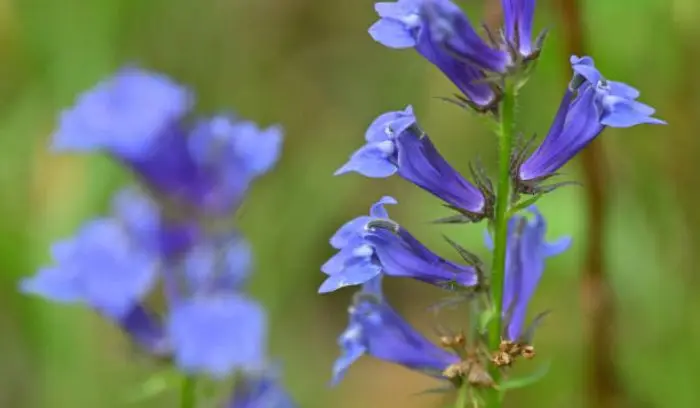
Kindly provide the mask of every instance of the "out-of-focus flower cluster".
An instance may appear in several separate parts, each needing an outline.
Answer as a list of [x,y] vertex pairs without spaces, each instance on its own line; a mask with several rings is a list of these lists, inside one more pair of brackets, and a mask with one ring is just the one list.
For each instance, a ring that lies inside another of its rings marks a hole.
[[[85,304],[120,327],[146,352],[161,359],[169,359],[187,375],[204,375],[217,379],[236,374],[242,377],[243,388],[230,403],[230,407],[292,407],[291,402],[274,380],[266,354],[266,314],[260,304],[246,294],[245,285],[252,266],[251,247],[232,223],[234,215],[252,182],[272,168],[280,155],[283,131],[275,126],[265,129],[229,114],[200,119],[189,118],[194,102],[193,92],[162,75],[131,67],[123,69],[80,96],[74,106],[61,114],[59,126],[53,137],[53,149],[59,152],[104,153],[130,169],[139,182],[118,192],[113,198],[111,214],[86,222],[73,237],[55,243],[51,250],[54,263],[21,282],[21,290],[56,302]],[[275,404],[259,405],[266,398]]]

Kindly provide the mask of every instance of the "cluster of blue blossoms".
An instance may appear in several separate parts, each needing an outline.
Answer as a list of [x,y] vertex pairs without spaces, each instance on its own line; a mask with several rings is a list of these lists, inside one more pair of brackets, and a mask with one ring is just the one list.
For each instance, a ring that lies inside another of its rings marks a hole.
[[113,199],[112,214],[89,221],[73,237],[56,243],[51,250],[54,263],[21,282],[21,290],[56,302],[85,304],[118,326],[143,350],[160,360],[168,360],[188,376],[206,376],[216,380],[236,374],[238,388],[226,406],[233,408],[292,407],[293,403],[278,384],[275,372],[266,356],[266,316],[263,307],[245,293],[245,286],[252,264],[251,247],[230,221],[252,182],[273,167],[281,151],[282,131],[277,127],[261,129],[253,123],[228,115],[199,119],[188,118],[195,101],[191,91],[164,76],[131,67],[124,69],[79,97],[75,105],[61,114],[59,127],[53,137],[53,150],[61,152],[103,152],[133,172],[139,182],[117,193]]
[[[322,270],[327,276],[319,291],[323,293],[354,285],[362,285],[349,310],[350,323],[338,340],[343,353],[335,363],[333,382],[339,381],[351,364],[364,354],[429,374],[458,386],[467,381],[473,385],[490,385],[484,368],[479,377],[471,368],[477,363],[483,368],[489,365],[508,366],[518,356],[533,357],[532,332],[525,324],[527,307],[543,274],[546,258],[562,253],[571,244],[568,236],[549,244],[545,241],[546,225],[544,219],[534,206],[524,204],[531,216],[516,213],[508,222],[505,274],[501,310],[502,343],[499,350],[488,349],[486,358],[479,357],[480,344],[465,345],[464,337],[442,337],[438,346],[419,333],[388,304],[381,290],[382,276],[414,278],[452,292],[472,293],[488,283],[482,261],[451,241],[464,260],[463,264],[449,261],[428,249],[398,223],[390,218],[384,206],[397,203],[392,197],[383,197],[371,207],[369,215],[356,218],[342,226],[329,242],[339,252],[323,265]],[[463,107],[498,118],[505,81],[523,77],[539,54],[545,37],[543,32],[533,39],[534,0],[502,0],[504,25],[498,34],[490,33],[484,38],[478,35],[461,9],[449,0],[401,0],[375,4],[379,19],[368,31],[378,43],[394,49],[412,48],[440,70],[459,90],[453,101]],[[515,206],[522,195],[533,195],[520,203],[530,202],[558,185],[546,183],[564,165],[607,127],[623,128],[645,123],[660,124],[664,122],[651,116],[655,110],[637,101],[639,91],[624,83],[608,80],[597,70],[591,57],[570,58],[573,74],[548,133],[534,150],[530,142],[522,143],[510,156],[511,201]],[[371,178],[385,178],[396,174],[440,199],[456,214],[441,221],[453,223],[493,221],[496,196],[491,182],[481,169],[472,169],[472,181],[458,173],[442,156],[418,123],[412,107],[385,113],[372,122],[365,135],[365,142],[335,174],[355,172]]]

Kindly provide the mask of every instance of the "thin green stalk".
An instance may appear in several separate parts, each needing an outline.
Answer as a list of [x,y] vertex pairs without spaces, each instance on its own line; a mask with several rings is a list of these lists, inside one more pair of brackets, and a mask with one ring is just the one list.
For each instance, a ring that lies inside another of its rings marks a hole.
[[455,408],[466,408],[468,407],[469,397],[468,399],[469,384],[465,381],[460,388],[458,392]]
[[[500,105],[500,125],[498,163],[499,169],[496,196],[494,231],[494,247],[490,281],[493,312],[493,318],[489,326],[489,346],[491,350],[497,350],[501,340],[503,291],[505,276],[508,216],[510,196],[510,160],[514,136],[515,108],[516,91],[514,82],[507,79],[502,101]],[[500,408],[500,399],[496,392],[491,392],[488,408]],[[494,381],[498,384],[500,377],[500,372],[497,367],[491,365],[489,371]]]
[[192,376],[185,376],[182,382],[180,393],[180,408],[196,408],[197,404],[196,385],[196,379]]

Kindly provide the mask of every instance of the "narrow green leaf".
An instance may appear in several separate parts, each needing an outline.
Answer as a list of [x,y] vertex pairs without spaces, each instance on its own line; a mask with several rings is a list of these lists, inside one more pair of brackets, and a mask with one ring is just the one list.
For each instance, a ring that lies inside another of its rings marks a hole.
[[489,324],[494,317],[495,311],[493,308],[489,308],[485,310],[479,315],[479,332],[482,333],[486,331]]
[[551,361],[548,361],[542,364],[541,364],[539,368],[528,376],[524,377],[508,379],[500,383],[497,387],[502,393],[508,390],[523,388],[534,384],[542,379],[548,372],[551,365]]
[[541,197],[545,194],[541,193],[521,201],[511,208],[509,212],[511,216],[522,210],[527,208],[532,205],[541,198]]
[[125,399],[127,403],[134,403],[146,401],[162,394],[170,389],[174,389],[179,386],[180,375],[172,369],[154,374],[134,389],[127,393]]

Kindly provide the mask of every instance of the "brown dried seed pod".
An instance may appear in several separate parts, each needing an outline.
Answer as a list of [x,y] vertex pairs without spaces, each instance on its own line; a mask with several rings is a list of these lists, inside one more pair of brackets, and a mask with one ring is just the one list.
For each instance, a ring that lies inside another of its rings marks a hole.
[[443,376],[449,379],[454,379],[459,377],[463,377],[469,369],[469,362],[458,362],[447,367],[443,372]]
[[449,336],[443,336],[441,337],[440,338],[440,343],[442,347],[447,348],[452,347],[453,343],[453,338]]
[[510,366],[513,362],[513,358],[509,353],[502,351],[498,351],[500,352],[495,352],[492,356],[491,360],[495,365],[499,367]]
[[493,380],[484,367],[481,364],[475,363],[471,365],[467,378],[467,380],[472,386],[484,388],[493,387],[495,384]]
[[527,359],[531,359],[535,357],[536,353],[534,347],[530,345],[527,345],[522,348],[521,354],[523,357]]

